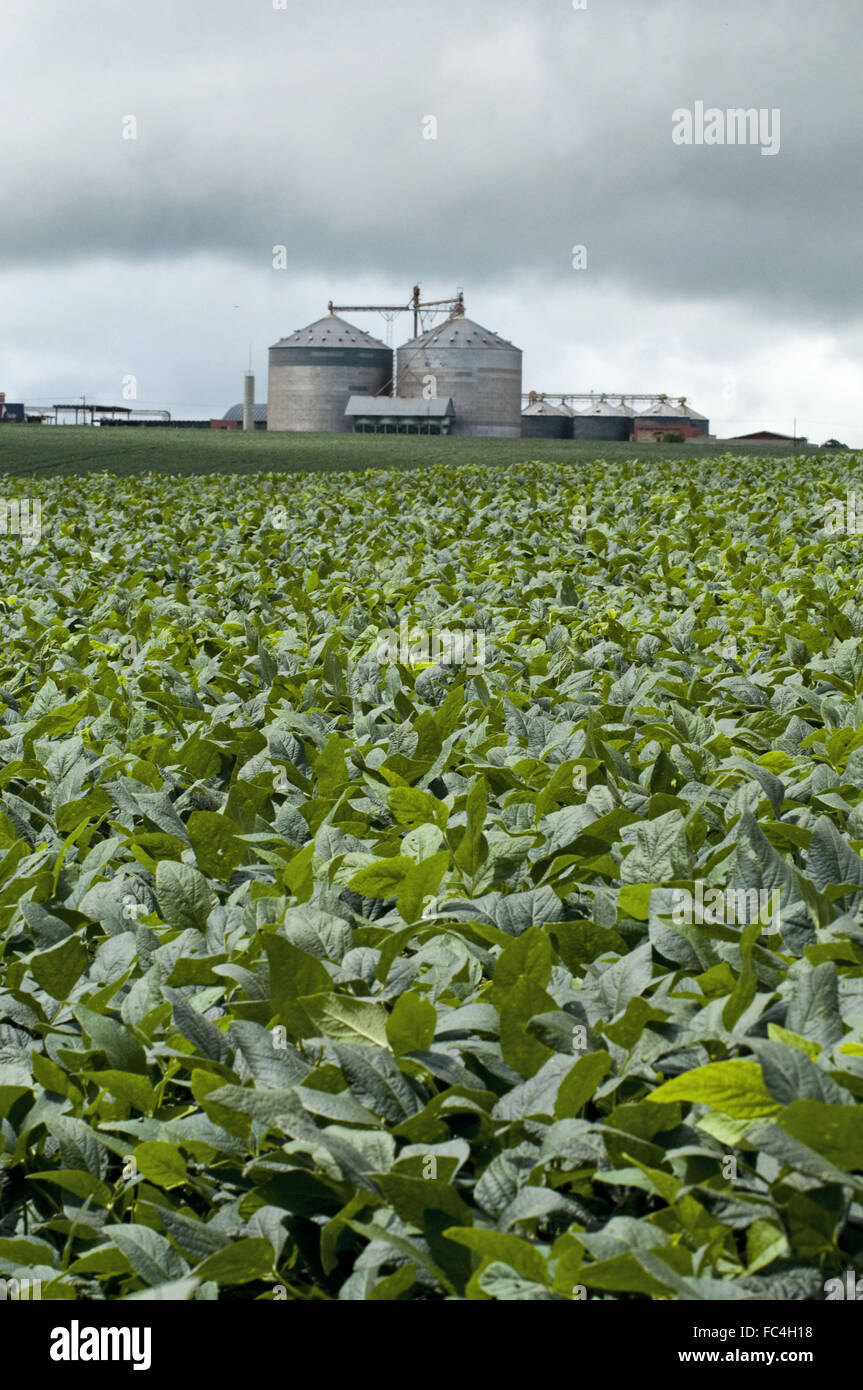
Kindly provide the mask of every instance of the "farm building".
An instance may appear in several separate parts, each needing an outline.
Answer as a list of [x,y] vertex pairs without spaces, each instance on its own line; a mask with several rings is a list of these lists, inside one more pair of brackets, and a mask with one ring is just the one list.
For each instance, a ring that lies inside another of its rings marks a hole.
[[[723,442],[736,443],[795,443],[795,437],[767,430],[761,430],[742,435],[729,438]],[[808,441],[802,436],[796,436],[796,443],[805,443]]]
[[7,401],[5,392],[0,392],[0,423],[42,423],[49,413],[45,410],[27,406],[21,402],[11,402]]
[[385,396],[355,396],[350,397],[345,413],[356,433],[392,433],[445,435],[451,433],[456,414],[452,398],[408,398]]

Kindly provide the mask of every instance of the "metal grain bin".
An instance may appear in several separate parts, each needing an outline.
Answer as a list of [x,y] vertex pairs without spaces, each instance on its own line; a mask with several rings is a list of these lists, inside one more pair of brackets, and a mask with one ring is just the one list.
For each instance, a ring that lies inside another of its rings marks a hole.
[[572,415],[569,410],[542,400],[538,400],[528,406],[522,413],[522,437],[546,439],[571,439],[571,423]]
[[709,419],[705,416],[687,404],[686,397],[679,399],[679,404],[684,413],[685,418],[692,427],[701,433],[707,435],[710,431]]
[[664,430],[673,431],[681,431],[687,437],[710,433],[708,419],[687,405],[685,396],[675,401],[665,396],[659,396],[656,401],[636,416],[635,423],[636,435],[643,438],[660,433]]
[[571,426],[573,438],[592,440],[617,440],[624,441],[632,438],[633,426],[632,410],[622,404],[613,405],[603,397],[572,418]]
[[454,435],[521,438],[522,351],[464,315],[455,315],[401,347],[396,354],[398,395],[412,397],[434,392],[438,397],[452,397],[455,408]]
[[344,413],[351,395],[377,395],[389,389],[393,370],[393,353],[382,342],[335,315],[331,314],[280,341],[269,349],[268,430],[315,432],[344,432],[353,428]]

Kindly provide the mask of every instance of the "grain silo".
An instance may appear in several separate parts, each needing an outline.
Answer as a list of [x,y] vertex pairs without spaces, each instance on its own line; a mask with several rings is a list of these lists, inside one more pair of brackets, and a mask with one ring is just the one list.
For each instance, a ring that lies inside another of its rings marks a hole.
[[684,427],[689,426],[700,434],[709,435],[709,419],[686,403],[686,397],[681,397],[678,404],[683,412]]
[[633,428],[633,418],[631,409],[622,403],[617,405],[610,403],[604,396],[592,403],[583,411],[573,417],[571,424],[573,438],[595,440],[617,440],[624,441],[632,438]]
[[452,435],[521,438],[522,351],[507,341],[463,315],[454,315],[427,332],[401,346],[396,355],[398,396],[413,397],[431,393],[438,397],[451,397],[456,407]]
[[681,434],[687,438],[709,433],[709,421],[702,415],[686,404],[686,398],[682,397],[676,402],[664,395],[659,395],[652,404],[638,414],[635,420],[635,438],[639,440],[663,440],[667,434]]
[[541,398],[534,399],[533,394],[530,404],[522,413],[522,438],[563,439],[571,438],[571,425],[572,413],[563,407],[555,405]]
[[334,314],[329,315],[277,342],[269,351],[268,429],[313,432],[343,432],[353,427],[344,414],[351,395],[373,396],[388,390],[392,379],[393,363],[392,352],[385,344]]

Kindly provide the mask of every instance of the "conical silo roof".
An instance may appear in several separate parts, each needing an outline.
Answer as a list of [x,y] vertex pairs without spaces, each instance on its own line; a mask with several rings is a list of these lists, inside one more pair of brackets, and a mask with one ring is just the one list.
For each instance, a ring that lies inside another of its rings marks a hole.
[[288,347],[357,347],[389,350],[383,342],[334,314],[330,314],[304,328],[297,330],[274,345],[281,348]]
[[652,416],[664,418],[697,419],[703,419],[707,418],[686,404],[685,399],[675,398],[657,398],[653,403],[639,413],[640,418],[648,418]]
[[540,416],[547,417],[551,416],[566,417],[570,416],[570,411],[554,404],[543,400],[537,400],[522,411],[523,416]]
[[593,402],[580,413],[584,416],[613,416],[631,418],[633,413],[630,408],[622,404],[613,404],[603,397],[599,401]]
[[402,345],[400,351],[434,345],[449,348],[498,348],[514,351],[514,345],[490,330],[463,316],[458,316],[446,320],[417,337]]

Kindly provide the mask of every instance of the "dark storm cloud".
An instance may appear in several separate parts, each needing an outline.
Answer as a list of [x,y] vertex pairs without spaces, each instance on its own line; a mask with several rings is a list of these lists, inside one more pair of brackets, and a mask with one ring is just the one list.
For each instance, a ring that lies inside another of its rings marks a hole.
[[[271,0],[42,0],[5,0],[0,32],[3,193],[0,205],[0,388],[39,404],[86,395],[114,401],[129,373],[137,378],[140,403],[188,417],[220,413],[237,398],[250,343],[263,399],[267,345],[338,303],[404,302],[417,278],[434,298],[464,286],[469,312],[524,348],[526,388],[687,392],[722,435],[766,425],[863,443],[859,246],[862,138],[857,110],[863,36],[861,0],[589,0],[582,11],[567,0],[292,0],[277,10]],[[753,146],[675,145],[672,113],[701,101],[708,107],[780,109],[780,150],[774,157]],[[587,246],[587,272],[572,269],[573,246]],[[286,247],[287,271],[273,269],[273,247]],[[437,140],[423,140],[423,117],[437,120]],[[382,320],[364,314],[361,325],[383,337]],[[123,140],[124,119],[137,120],[137,140]]]
[[[571,277],[571,245],[587,244],[590,270],[656,293],[756,299],[819,322],[859,314],[860,123],[854,118],[863,26],[858,0],[811,5],[785,0],[753,7],[748,0],[710,6],[691,0],[592,0],[579,12],[566,0],[359,4],[326,0],[274,9],[271,0],[155,0],[144,6],[89,1],[34,7],[12,0],[1,103],[6,191],[0,216],[0,256],[8,263],[47,264],[103,255],[132,260],[212,253],[237,257],[251,268],[269,264],[273,245],[284,243],[295,271],[354,266],[411,279],[418,271],[469,280],[536,272],[553,279]],[[678,147],[671,142],[672,111],[700,100],[715,107],[780,108],[782,148],[772,159],[753,147]],[[422,140],[424,115],[438,119],[438,140]],[[138,139],[121,138],[126,115],[138,119]]]

